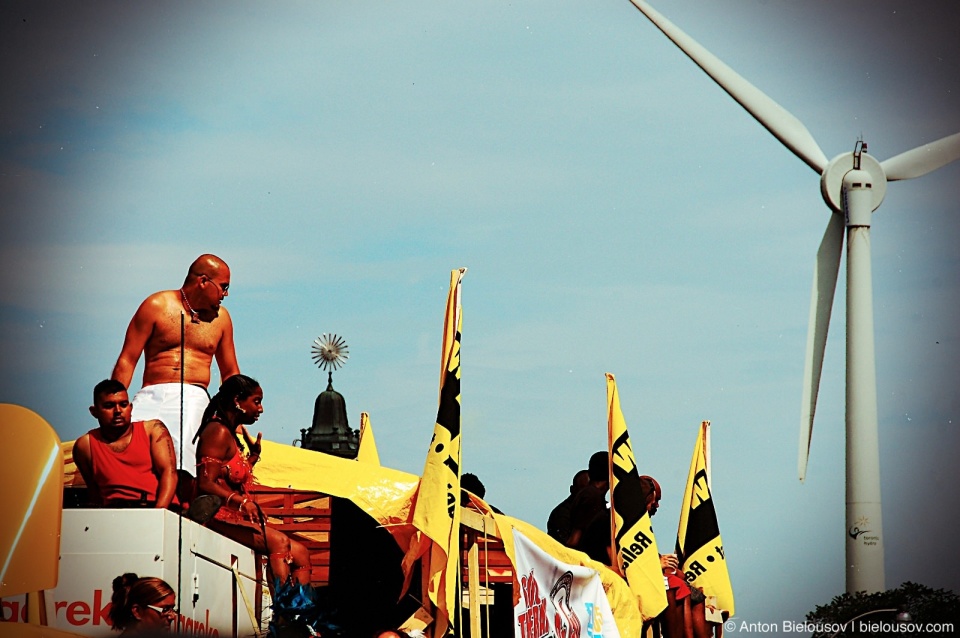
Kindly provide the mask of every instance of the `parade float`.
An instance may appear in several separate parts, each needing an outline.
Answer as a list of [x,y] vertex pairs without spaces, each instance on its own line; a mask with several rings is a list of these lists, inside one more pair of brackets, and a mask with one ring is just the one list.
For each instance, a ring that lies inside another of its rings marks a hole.
[[[658,550],[613,375],[607,375],[610,524],[613,570],[562,544],[528,523],[499,513],[474,494],[460,489],[460,285],[465,269],[452,271],[444,323],[438,412],[421,477],[380,465],[367,413],[362,414],[360,430],[349,429],[343,397],[332,388],[332,371],[346,359],[346,346],[337,335],[324,336],[314,345],[319,365],[328,371],[328,387],[316,400],[313,425],[294,446],[262,440],[255,485],[249,489],[265,522],[304,544],[311,556],[309,595],[313,630],[283,634],[366,638],[379,629],[400,628],[430,636],[516,636],[520,638],[633,638],[668,606]],[[282,583],[272,581],[266,557],[197,523],[181,510],[90,508],[72,454],[74,442],[61,443],[53,428],[34,412],[19,406],[0,403],[0,430],[6,443],[0,455],[0,481],[15,488],[2,492],[5,518],[0,528],[0,634],[18,636],[110,636],[109,606],[113,579],[126,573],[163,578],[176,593],[175,632],[194,636],[258,636],[292,626]],[[677,539],[680,574],[706,594],[706,616],[733,613],[733,596],[709,485],[709,422],[699,428]]]
[[[328,628],[319,635],[368,636],[377,628],[400,627],[435,636],[637,636],[642,625],[638,600],[621,575],[560,544],[529,523],[496,513],[480,497],[459,491],[459,394],[460,280],[466,270],[454,270],[445,318],[440,398],[437,418],[422,477],[380,466],[371,435],[360,437],[355,454],[343,456],[264,440],[252,493],[268,523],[302,542],[311,553],[311,582]],[[4,494],[7,516],[0,531],[2,635],[43,636],[80,635],[100,638],[112,635],[108,615],[112,579],[128,572],[165,579],[176,592],[178,615],[172,631],[197,636],[260,636],[268,630],[273,590],[265,557],[173,511],[157,509],[99,509],[86,507],[83,481],[72,460],[72,442],[61,443],[52,427],[29,409],[2,404],[0,426],[7,440],[0,461],[0,480],[17,488]],[[316,426],[300,442],[338,433],[318,431]],[[342,352],[328,351],[325,362],[332,365]],[[363,414],[361,432],[370,421]]]

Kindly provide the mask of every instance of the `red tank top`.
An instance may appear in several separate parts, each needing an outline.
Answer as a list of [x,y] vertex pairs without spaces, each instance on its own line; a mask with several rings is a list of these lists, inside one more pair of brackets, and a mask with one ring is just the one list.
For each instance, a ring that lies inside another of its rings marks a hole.
[[99,430],[91,430],[90,435],[93,476],[105,504],[109,506],[109,501],[115,499],[127,501],[145,501],[151,503],[155,503],[159,483],[157,477],[154,473],[149,438],[146,433],[144,425],[142,421],[133,423],[131,441],[124,451],[118,453],[111,450],[103,440]]

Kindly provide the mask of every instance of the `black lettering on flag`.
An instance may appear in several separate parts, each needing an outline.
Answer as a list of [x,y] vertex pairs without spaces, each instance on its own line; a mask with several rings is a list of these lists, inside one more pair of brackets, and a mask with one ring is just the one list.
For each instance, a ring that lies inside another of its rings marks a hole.
[[685,556],[690,556],[700,549],[716,539],[720,535],[713,502],[706,481],[706,471],[701,469],[694,478],[695,495],[702,480],[702,489],[699,493],[707,498],[701,498],[698,504],[689,511],[686,530],[683,540],[683,547],[681,548],[678,541],[676,552],[682,565]]
[[453,473],[459,477],[459,467],[457,462],[452,456],[448,456],[448,458],[444,461],[444,465]]
[[634,534],[633,541],[628,547],[621,547],[622,561],[622,569],[625,573],[627,567],[643,553],[645,549],[653,543],[652,539],[645,534],[641,529]]
[[697,561],[692,561],[689,571],[685,572],[685,577],[688,582],[692,582],[700,575],[706,572],[707,570],[702,564]]
[[[639,474],[633,456],[628,434],[625,430],[613,443],[611,463],[615,484],[611,493],[611,502],[615,512],[621,518],[622,523],[616,537],[617,546],[622,546],[621,540],[627,533],[631,532],[646,512],[646,498],[640,480]],[[630,467],[625,467],[618,463],[617,459],[630,463]],[[626,451],[631,452],[627,456]]]
[[[460,333],[457,332],[453,346],[453,351],[445,373],[441,389],[436,424],[440,427],[446,429],[449,434],[449,450],[442,462],[452,475],[447,485],[447,513],[451,520],[455,517],[459,491],[459,443],[458,438],[461,430],[460,381],[458,374],[460,362]],[[435,452],[439,454],[446,453],[443,443],[436,445]]]
[[441,391],[437,419],[437,424],[447,429],[451,440],[460,435],[460,405],[459,401],[460,391],[460,380],[457,375],[459,368],[459,352],[460,334],[457,333],[452,359],[445,374]]
[[704,502],[711,499],[707,478],[705,470],[701,470],[694,476],[693,489],[693,497],[697,501],[691,506],[695,509]]

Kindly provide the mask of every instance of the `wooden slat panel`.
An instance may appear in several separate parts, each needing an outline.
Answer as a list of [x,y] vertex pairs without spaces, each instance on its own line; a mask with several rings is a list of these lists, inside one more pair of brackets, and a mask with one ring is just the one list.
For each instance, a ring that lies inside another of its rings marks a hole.
[[303,518],[312,518],[329,520],[331,514],[322,510],[310,509],[274,507],[267,506],[265,507],[261,505],[260,508],[267,516],[286,519]]
[[315,586],[329,585],[330,559],[331,497],[320,493],[257,485],[251,487],[250,492],[269,520],[270,526],[285,533],[305,546],[311,557],[311,583]]
[[[266,515],[271,519],[270,524],[304,544],[311,555],[311,580],[314,585],[329,585],[330,547],[329,536],[332,530],[331,512],[332,498],[320,493],[256,485],[249,490]],[[497,537],[498,531],[492,517],[470,510],[462,510],[464,527],[481,533],[475,535],[478,565],[477,578],[479,584],[494,583],[511,583],[513,579],[513,568],[504,551],[502,543]],[[465,582],[469,583],[467,571],[468,557],[464,546],[463,561]]]
[[272,526],[286,533],[307,532],[319,532],[330,531],[330,521],[315,521],[317,522],[287,523]]

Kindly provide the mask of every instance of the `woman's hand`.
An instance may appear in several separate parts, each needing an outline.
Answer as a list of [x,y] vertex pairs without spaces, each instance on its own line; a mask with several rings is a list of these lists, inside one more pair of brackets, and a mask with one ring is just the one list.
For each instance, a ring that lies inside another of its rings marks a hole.
[[254,522],[259,522],[259,510],[255,502],[245,497],[244,498],[241,503],[239,511],[242,517]]
[[661,554],[660,559],[661,569],[665,572],[669,570],[675,573],[679,567],[677,555],[673,554]]
[[247,447],[249,456],[255,456],[259,457],[261,452],[261,447],[262,432],[258,432],[256,440],[253,439],[245,426],[240,425],[241,432]]

